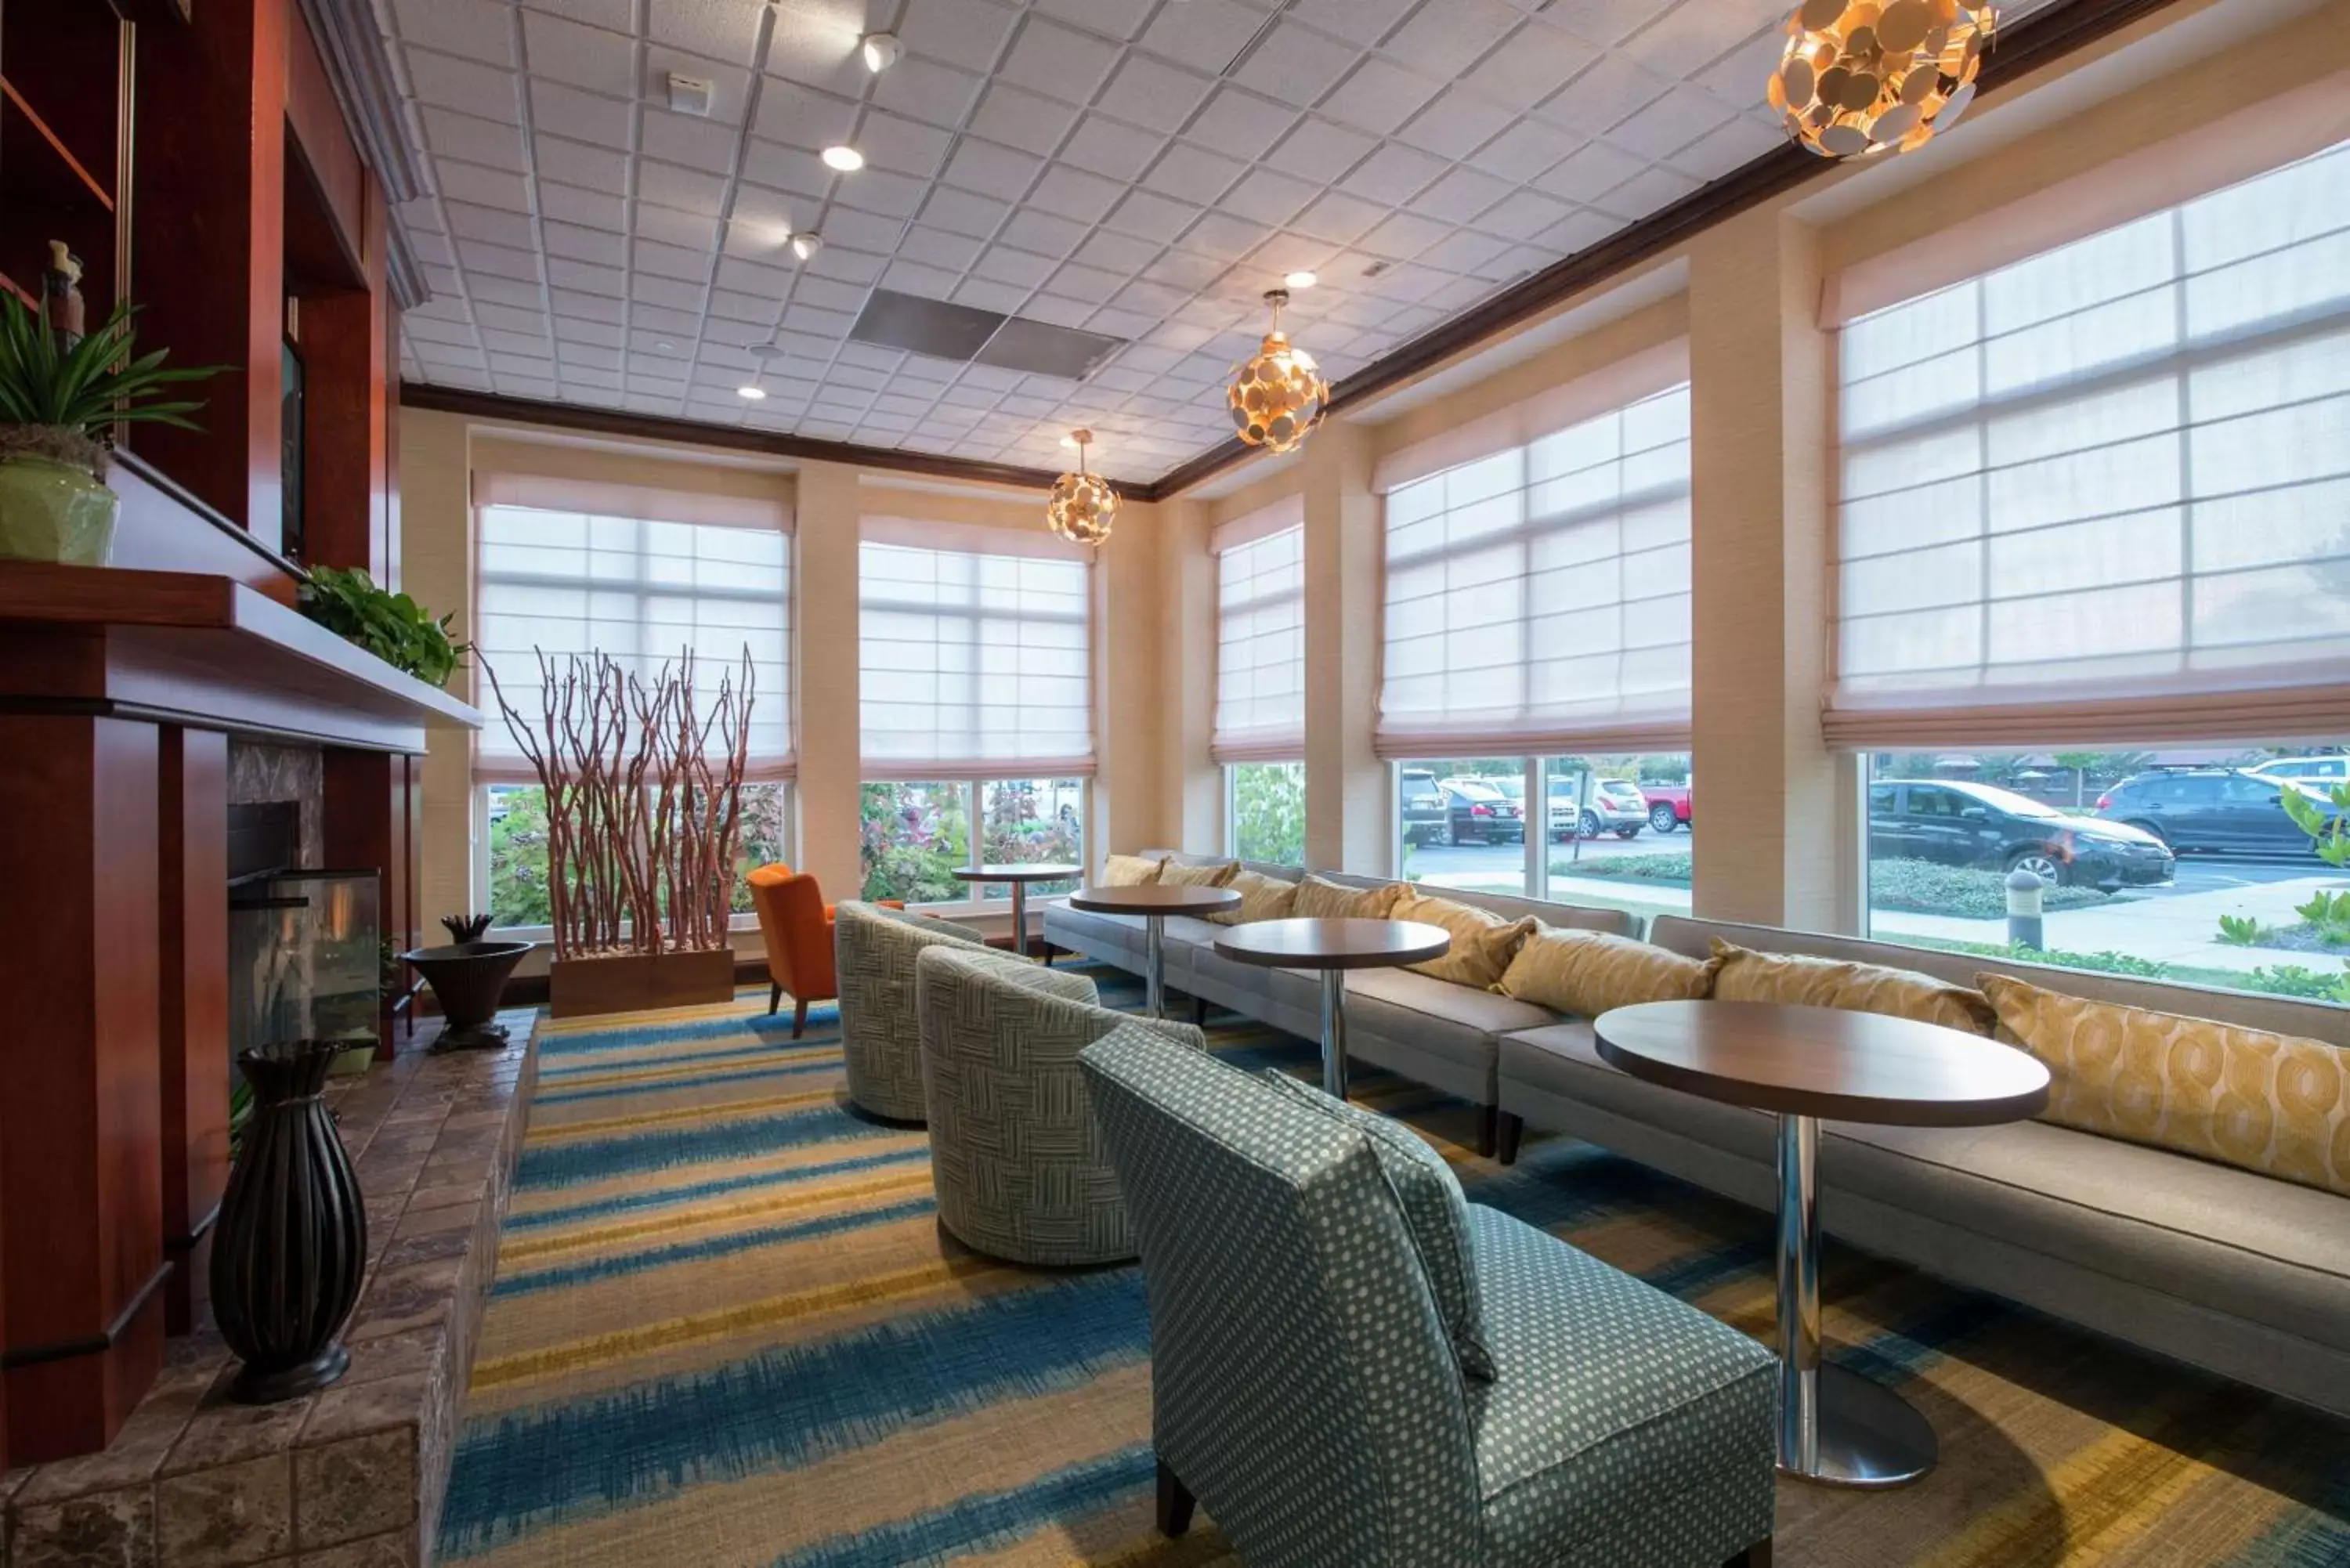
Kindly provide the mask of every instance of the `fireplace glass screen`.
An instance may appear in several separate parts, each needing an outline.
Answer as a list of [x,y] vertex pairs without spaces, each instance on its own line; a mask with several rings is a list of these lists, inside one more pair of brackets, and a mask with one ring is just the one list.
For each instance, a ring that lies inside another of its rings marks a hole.
[[363,1065],[360,1047],[371,1052],[378,1042],[384,964],[380,927],[377,873],[371,871],[295,870],[250,877],[230,888],[230,1020],[232,1054],[248,1045],[303,1038],[340,1040],[354,1049],[346,1061]]

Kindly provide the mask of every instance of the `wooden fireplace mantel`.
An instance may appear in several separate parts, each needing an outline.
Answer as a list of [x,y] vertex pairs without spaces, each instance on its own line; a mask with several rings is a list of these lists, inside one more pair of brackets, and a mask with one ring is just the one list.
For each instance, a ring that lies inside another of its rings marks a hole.
[[[228,1169],[227,805],[230,738],[247,735],[322,748],[322,845],[329,865],[378,867],[384,935],[400,948],[414,946],[423,756],[431,730],[479,728],[478,711],[378,659],[253,586],[222,575],[0,562],[0,993],[10,998],[11,1029],[0,1038],[0,1452],[10,1465],[44,1461],[105,1447],[157,1375],[165,1333],[186,1329],[202,1309],[210,1237]],[[398,997],[386,997],[378,1054],[389,1055]]]
[[230,577],[187,573],[0,562],[0,705],[11,711],[71,711],[131,718],[338,747],[421,754],[431,725],[480,728],[483,715],[473,706],[397,670],[271,597]]

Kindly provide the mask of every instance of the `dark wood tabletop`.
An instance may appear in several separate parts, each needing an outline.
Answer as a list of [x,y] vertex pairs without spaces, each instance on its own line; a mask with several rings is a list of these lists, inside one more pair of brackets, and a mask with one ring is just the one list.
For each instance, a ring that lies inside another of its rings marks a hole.
[[1259,921],[1234,927],[1214,939],[1215,951],[1236,961],[1270,967],[1328,970],[1401,966],[1438,958],[1449,951],[1451,937],[1443,928],[1426,923],[1367,919],[1287,919]]
[[1006,863],[952,868],[951,874],[955,878],[968,882],[1018,882],[1070,879],[1083,876],[1083,867],[1073,864],[1042,863]]
[[1744,1002],[1673,1001],[1627,1006],[1604,1012],[1593,1023],[1600,1057],[1630,1075],[1707,1098],[1770,1111],[1856,1122],[1923,1127],[1983,1126],[2027,1118],[2045,1108],[2051,1085],[2047,1068],[2023,1051],[1940,1025],[1846,1009]]
[[1145,884],[1134,886],[1081,888],[1067,896],[1071,908],[1091,912],[1143,915],[1201,915],[1227,911],[1239,906],[1243,896],[1234,890],[1204,886]]

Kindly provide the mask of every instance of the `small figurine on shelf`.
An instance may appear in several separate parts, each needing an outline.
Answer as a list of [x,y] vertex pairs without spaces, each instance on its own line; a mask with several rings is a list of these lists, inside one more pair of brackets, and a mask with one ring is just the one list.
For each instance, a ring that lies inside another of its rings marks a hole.
[[68,356],[83,338],[86,328],[85,302],[78,287],[84,266],[64,240],[47,241],[51,262],[42,276],[42,317],[60,357]]

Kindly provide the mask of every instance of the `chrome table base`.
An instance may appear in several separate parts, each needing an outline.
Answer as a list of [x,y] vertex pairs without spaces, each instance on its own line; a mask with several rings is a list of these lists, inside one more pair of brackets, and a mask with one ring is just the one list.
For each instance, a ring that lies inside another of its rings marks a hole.
[[1158,914],[1144,914],[1147,940],[1145,1010],[1151,1019],[1163,1021],[1166,1016],[1164,1003],[1164,917]]
[[1778,1466],[1783,1472],[1824,1483],[1856,1487],[1891,1487],[1918,1480],[1936,1463],[1937,1442],[1927,1421],[1900,1396],[1854,1372],[1821,1362],[1819,1286],[1820,1238],[1816,1183],[1818,1121],[1810,1116],[1779,1116],[1777,1228],[1777,1303],[1782,1360]]
[[1323,1087],[1326,1093],[1341,1101],[1347,1099],[1347,1069],[1345,1009],[1345,971],[1337,969],[1326,969],[1321,971],[1320,1019],[1323,1064]]

